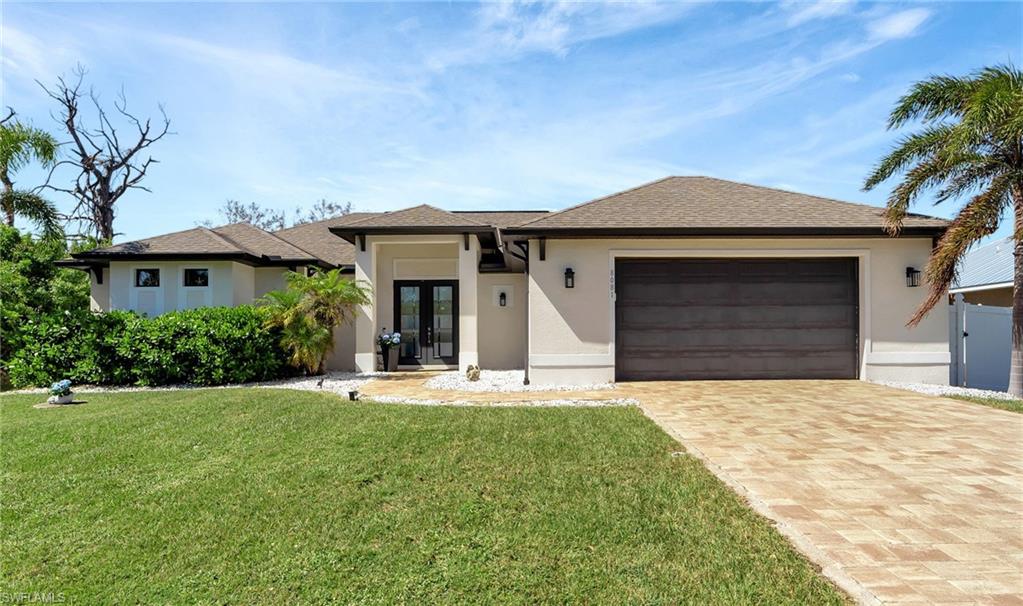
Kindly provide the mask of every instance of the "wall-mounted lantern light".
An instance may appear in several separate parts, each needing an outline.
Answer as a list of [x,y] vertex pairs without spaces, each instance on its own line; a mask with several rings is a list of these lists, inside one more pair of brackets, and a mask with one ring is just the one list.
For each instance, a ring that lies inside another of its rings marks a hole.
[[505,292],[500,292],[498,299],[500,308],[501,307],[506,307],[507,305],[507,296]]
[[906,267],[906,283],[907,287],[919,287],[920,281],[921,271],[912,267]]
[[575,273],[573,269],[570,267],[565,269],[564,275],[565,277],[565,288],[574,288],[574,279]]

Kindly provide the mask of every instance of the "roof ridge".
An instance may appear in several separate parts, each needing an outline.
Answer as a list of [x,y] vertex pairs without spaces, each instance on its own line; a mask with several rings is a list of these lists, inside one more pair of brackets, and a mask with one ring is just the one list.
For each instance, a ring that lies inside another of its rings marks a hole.
[[462,213],[551,213],[552,211],[544,209],[537,209],[533,210],[527,209],[508,210],[494,209],[489,209],[487,210],[457,210],[445,211],[453,214]]
[[294,224],[294,225],[277,230],[268,233],[276,234],[287,231],[308,226],[311,226],[353,215],[366,215],[368,216],[358,220],[360,221],[370,216],[384,214],[380,212],[368,211],[350,211],[350,212],[335,216],[317,220]]
[[172,232],[136,239],[93,249],[93,251],[99,251],[119,246],[124,246],[129,244],[145,242],[146,241],[184,233],[194,231],[208,230],[210,229],[202,225],[197,225],[193,227]]
[[[882,208],[869,204],[859,202],[855,202],[822,196],[815,194],[804,193],[778,187],[756,184],[743,181],[739,181],[717,177],[702,175],[690,175],[688,176],[678,176],[674,178],[697,179],[702,179],[734,184],[750,187],[770,190],[783,193],[817,199],[829,202],[860,207],[864,207],[882,210]],[[943,220],[942,218],[918,213],[906,213],[911,216]]]
[[207,231],[216,237],[221,239],[226,243],[243,252],[250,254],[256,254],[246,247],[229,237],[216,231],[217,229],[242,224],[251,226],[252,225],[244,222],[237,222],[235,223],[227,224],[213,228],[208,228],[202,225],[200,229]]
[[265,230],[261,230],[267,235],[309,256],[311,258],[323,261],[319,256],[312,253],[298,245],[279,236],[273,232],[269,232]]
[[[370,220],[381,216],[394,215],[422,208],[426,208],[432,210],[448,215],[454,215],[455,213],[425,203],[414,206],[391,211],[386,211],[375,215],[371,215],[357,221],[340,226],[345,228],[356,227],[361,224]],[[470,218],[459,219],[471,222],[472,226],[493,227],[484,223],[476,221]]]
[[[422,204],[418,206],[409,208],[404,210],[410,210],[414,208],[424,207],[433,210],[438,211],[442,213],[450,215],[454,215],[453,211],[448,211],[444,209],[439,208],[429,204]],[[493,227],[486,224],[475,220],[470,218],[467,219],[474,224],[480,226],[489,227]]]
[[587,205],[603,201],[612,197],[627,193],[674,178],[675,176],[670,175],[651,181],[620,191],[586,201],[558,211],[549,212],[544,216],[524,223],[515,227],[519,228],[526,227],[536,222],[546,220],[551,218]]

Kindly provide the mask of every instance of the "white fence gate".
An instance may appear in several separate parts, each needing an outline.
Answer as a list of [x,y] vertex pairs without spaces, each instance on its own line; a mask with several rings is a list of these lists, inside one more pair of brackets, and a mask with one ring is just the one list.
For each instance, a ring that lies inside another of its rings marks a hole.
[[952,361],[950,368],[950,384],[983,389],[1006,391],[1008,387],[1011,343],[1011,308],[967,304],[963,302],[961,294],[956,296],[956,302],[950,306],[950,350]]

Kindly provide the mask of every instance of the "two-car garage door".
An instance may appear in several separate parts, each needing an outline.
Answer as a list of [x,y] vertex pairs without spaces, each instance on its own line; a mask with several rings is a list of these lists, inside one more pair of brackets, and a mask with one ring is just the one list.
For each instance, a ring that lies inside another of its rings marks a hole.
[[616,378],[620,380],[701,379],[857,378],[858,296],[856,258],[750,258],[716,259],[689,258],[685,259],[617,259],[615,268],[615,318]]

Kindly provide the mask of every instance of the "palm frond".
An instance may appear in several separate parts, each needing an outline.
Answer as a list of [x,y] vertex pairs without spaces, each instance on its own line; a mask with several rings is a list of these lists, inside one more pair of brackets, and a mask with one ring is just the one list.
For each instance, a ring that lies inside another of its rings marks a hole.
[[952,222],[933,250],[924,273],[925,279],[929,286],[929,293],[908,322],[907,326],[915,326],[939,303],[945,299],[948,290],[956,280],[959,263],[972,244],[995,231],[1004,210],[1011,202],[1010,192],[1013,185],[1011,179],[1003,176],[994,180],[989,188],[971,199]]
[[965,109],[966,100],[973,91],[976,85],[973,78],[946,76],[933,76],[926,80],[914,84],[908,93],[899,99],[898,103],[889,116],[888,128],[897,128],[912,120],[919,119],[934,121],[946,118],[961,116]]
[[38,227],[44,237],[63,237],[63,231],[60,224],[58,211],[53,203],[34,193],[20,190],[0,192],[0,206],[6,214],[13,216],[19,216],[29,221]]
[[867,178],[863,187],[864,191],[869,191],[895,174],[901,172],[912,163],[933,155],[939,150],[948,146],[954,131],[954,126],[942,124],[925,128],[923,131],[902,137],[891,152],[882,159]]
[[45,167],[49,167],[56,161],[59,145],[55,138],[47,132],[17,121],[0,126],[0,167],[6,168],[8,173],[14,173],[34,159],[38,161]]

